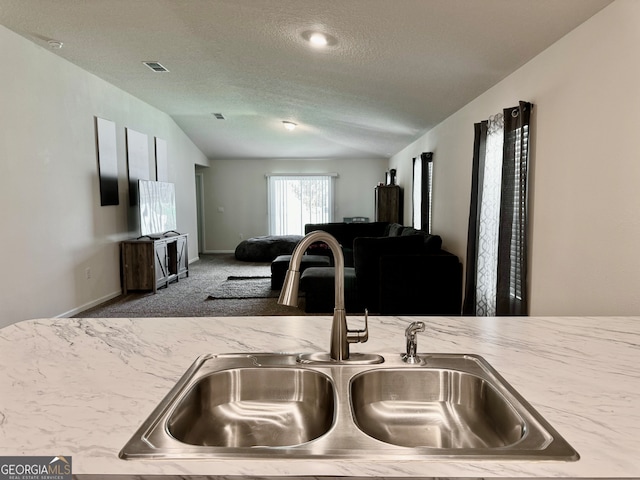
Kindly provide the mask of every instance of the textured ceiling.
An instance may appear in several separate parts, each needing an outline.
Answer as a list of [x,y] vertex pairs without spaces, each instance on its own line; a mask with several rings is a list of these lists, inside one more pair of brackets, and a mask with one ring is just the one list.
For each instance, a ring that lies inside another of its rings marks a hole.
[[[0,24],[47,48],[47,40],[54,39],[64,43],[63,49],[51,51],[169,114],[209,158],[387,158],[488,89],[611,2],[607,0],[125,0],[0,0]],[[336,43],[323,50],[313,49],[303,39],[304,31],[319,30],[334,36]],[[140,62],[157,61],[169,69],[169,73],[154,73]],[[300,126],[293,132],[284,131],[282,120],[291,120]],[[227,120],[215,120],[213,112],[223,113]]]

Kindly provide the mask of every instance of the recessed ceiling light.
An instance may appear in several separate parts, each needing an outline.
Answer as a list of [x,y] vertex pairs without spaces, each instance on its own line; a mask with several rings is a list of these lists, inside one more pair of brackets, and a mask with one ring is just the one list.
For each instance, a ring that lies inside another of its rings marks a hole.
[[61,49],[63,46],[63,42],[62,42],[55,40],[50,40],[47,42],[50,48],[55,49]]
[[329,34],[315,30],[309,30],[302,32],[302,38],[310,45],[315,48],[322,48],[335,46],[338,42],[336,38]]
[[294,123],[289,121],[282,121],[284,128],[290,131],[294,130],[297,126],[298,125]]
[[328,42],[327,37],[323,34],[318,32],[314,32],[309,38],[309,42],[312,46],[321,48],[327,46]]

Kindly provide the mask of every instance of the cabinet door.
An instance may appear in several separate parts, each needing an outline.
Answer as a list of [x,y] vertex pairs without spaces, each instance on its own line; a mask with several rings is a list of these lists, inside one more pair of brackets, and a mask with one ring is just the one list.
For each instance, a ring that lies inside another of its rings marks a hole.
[[392,223],[400,223],[402,220],[402,203],[401,190],[399,186],[378,186],[376,189],[375,210],[376,216],[376,221],[384,221]]
[[163,286],[168,286],[168,282],[170,273],[168,267],[168,250],[166,242],[162,241],[163,242],[155,242],[155,257],[154,261],[155,265],[155,270],[156,284],[158,287]]
[[153,290],[155,285],[154,260],[155,253],[153,242],[135,242],[123,242],[121,246],[122,252],[123,293],[126,294],[130,290]]
[[177,248],[177,274],[179,275],[186,274],[188,277],[188,258],[187,235],[182,236],[178,237],[176,242]]

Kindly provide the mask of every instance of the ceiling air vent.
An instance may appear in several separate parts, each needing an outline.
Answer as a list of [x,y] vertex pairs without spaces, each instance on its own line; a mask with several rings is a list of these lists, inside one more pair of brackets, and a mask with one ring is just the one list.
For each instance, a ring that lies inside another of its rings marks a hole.
[[148,67],[155,72],[169,72],[169,70],[159,63],[157,62],[145,61],[144,64]]
[[225,118],[223,114],[221,113],[212,113],[212,114],[216,119],[221,120],[225,120]]

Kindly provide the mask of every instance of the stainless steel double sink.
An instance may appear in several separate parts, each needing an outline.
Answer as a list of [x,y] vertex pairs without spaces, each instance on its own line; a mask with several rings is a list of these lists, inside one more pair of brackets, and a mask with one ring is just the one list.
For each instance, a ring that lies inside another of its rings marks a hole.
[[474,355],[420,354],[421,362],[415,365],[404,364],[399,354],[384,355],[384,363],[373,365],[336,364],[329,362],[301,363],[296,354],[243,354],[204,355],[198,358],[120,452],[122,459],[195,459],[241,457],[252,458],[375,458],[395,459],[434,458],[509,460],[578,460],[579,455],[483,358]]

